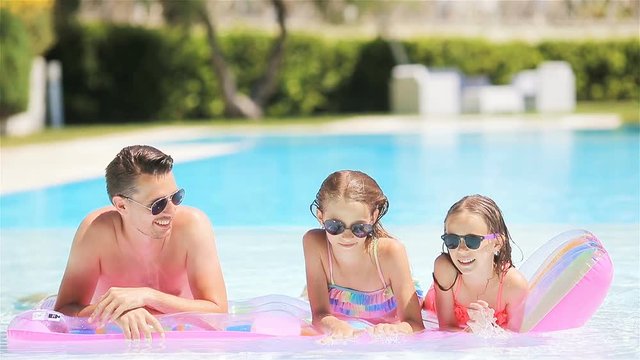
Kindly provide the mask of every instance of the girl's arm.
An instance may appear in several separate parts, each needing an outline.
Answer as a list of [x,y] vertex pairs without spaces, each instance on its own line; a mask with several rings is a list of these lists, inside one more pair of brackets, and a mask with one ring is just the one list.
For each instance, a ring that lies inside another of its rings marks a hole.
[[327,253],[326,243],[324,231],[320,229],[315,229],[307,232],[303,238],[303,244],[307,284],[307,289],[312,315],[312,324],[323,331],[339,337],[349,337],[354,335],[354,329],[346,322],[339,319],[332,315],[330,311],[327,281],[327,276],[321,261],[322,255]]
[[437,257],[434,263],[434,271],[433,275],[434,279],[435,299],[438,321],[440,330],[453,331],[458,331],[463,330],[459,327],[454,310],[454,297],[453,299],[454,285],[458,276],[458,272],[448,255],[443,253]]
[[520,330],[524,314],[524,309],[526,300],[528,293],[528,282],[521,272],[514,268],[510,268],[505,277],[503,287],[503,301],[505,302],[508,316],[508,320],[507,329],[518,333]]
[[398,241],[394,239],[387,239],[380,242],[379,253],[379,260],[384,274],[388,274],[397,305],[397,315],[401,322],[395,325],[395,330],[399,332],[408,333],[424,330],[424,325],[422,320],[420,304],[416,292],[415,286],[411,274],[409,262],[405,247]]

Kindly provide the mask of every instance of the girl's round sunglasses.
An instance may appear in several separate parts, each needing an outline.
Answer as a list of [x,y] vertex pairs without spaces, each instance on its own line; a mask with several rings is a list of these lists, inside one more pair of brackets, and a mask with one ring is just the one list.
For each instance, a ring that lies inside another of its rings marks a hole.
[[[334,219],[330,219],[325,221],[324,221],[323,225],[326,232],[332,235],[338,235],[342,233],[347,229],[346,225],[342,221]],[[352,224],[350,227],[351,232],[358,238],[364,238],[372,234],[373,234],[373,224],[366,224],[358,223],[356,224]]]
[[124,195],[120,195],[120,196],[129,200],[151,211],[152,215],[157,215],[163,212],[168,204],[168,201],[171,201],[175,206],[180,205],[184,198],[185,194],[185,189],[180,189],[175,192],[171,194],[164,197],[158,199],[153,202],[150,207],[138,202],[130,197]]
[[455,234],[448,234],[444,233],[446,234],[441,235],[441,238],[448,249],[453,250],[458,248],[462,240],[463,240],[467,248],[471,250],[476,250],[480,247],[482,240],[490,240],[495,239],[498,235],[497,233],[485,235],[475,235],[471,234],[462,236]]

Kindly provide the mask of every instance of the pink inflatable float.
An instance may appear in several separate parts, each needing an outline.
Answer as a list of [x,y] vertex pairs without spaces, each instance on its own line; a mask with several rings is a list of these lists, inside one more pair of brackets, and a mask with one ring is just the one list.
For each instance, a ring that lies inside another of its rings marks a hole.
[[[236,338],[240,339],[255,338],[320,335],[305,320],[310,318],[309,305],[303,300],[281,295],[269,295],[241,301],[230,301],[229,314],[182,313],[161,315],[158,318],[165,331],[165,339]],[[35,309],[18,314],[10,323],[7,332],[8,342],[29,341],[86,341],[123,339],[122,330],[115,324],[111,323],[99,328],[87,322],[87,318],[69,317],[52,309],[55,303],[55,296],[43,300]]]
[[[549,241],[534,253],[522,266],[521,270],[530,282],[530,292],[526,304],[522,332],[533,331],[551,331],[579,327],[587,321],[602,303],[610,286],[613,274],[612,263],[601,242],[591,233],[583,230],[573,230],[559,235]],[[320,335],[310,325],[311,316],[308,301],[281,295],[268,295],[247,300],[230,302],[229,314],[205,314],[183,313],[158,316],[165,331],[165,339],[254,339],[258,338],[316,336]],[[69,317],[52,310],[56,298],[50,296],[34,309],[18,314],[8,326],[7,335],[9,344],[35,341],[40,342],[50,341],[63,342],[123,339],[123,335],[119,327],[112,323],[100,328],[88,323],[86,318]],[[362,328],[371,325],[363,321],[350,320],[353,327]],[[421,338],[430,333],[436,336],[437,332],[426,331]],[[433,323],[428,323],[426,328],[434,328]]]
[[551,239],[540,248],[521,266],[520,270],[529,281],[530,290],[525,307],[525,312],[521,332],[534,331],[552,331],[579,327],[585,324],[602,303],[610,287],[613,276],[613,267],[610,257],[599,239],[590,232],[583,230],[571,230],[563,233]]

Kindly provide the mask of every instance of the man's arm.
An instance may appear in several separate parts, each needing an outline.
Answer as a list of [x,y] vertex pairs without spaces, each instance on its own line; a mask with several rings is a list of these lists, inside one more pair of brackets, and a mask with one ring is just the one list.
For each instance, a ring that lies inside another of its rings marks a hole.
[[111,287],[98,301],[90,318],[102,323],[111,320],[118,319],[129,310],[144,307],[163,313],[188,312],[227,312],[228,307],[226,290],[215,244],[215,238],[211,224],[205,214],[198,209],[183,207],[180,217],[175,219],[171,240],[184,245],[186,253],[186,268],[189,284],[193,299],[186,298],[170,294],[148,287]]
[[189,283],[194,299],[187,299],[157,291],[153,291],[146,305],[162,313],[191,311],[196,312],[209,312],[222,313],[227,312],[228,306],[226,288],[216,246],[213,228],[206,214],[199,210],[191,208],[184,220],[180,225],[180,241],[184,241],[187,246],[187,255],[186,264]]
[[95,219],[103,213],[100,211],[93,213],[86,217],[79,227],[74,237],[69,256],[66,269],[62,279],[54,309],[66,315],[73,316],[89,316],[93,311],[94,306],[89,306],[92,297],[96,287],[100,272],[100,260],[98,254],[99,248],[96,244],[95,237],[99,236],[101,224]]

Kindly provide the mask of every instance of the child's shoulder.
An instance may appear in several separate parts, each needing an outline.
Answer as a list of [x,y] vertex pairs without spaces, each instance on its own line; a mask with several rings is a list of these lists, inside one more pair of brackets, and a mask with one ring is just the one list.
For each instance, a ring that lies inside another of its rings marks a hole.
[[454,265],[449,255],[445,253],[439,254],[434,261],[434,267],[433,276],[434,280],[441,289],[447,289],[451,287],[455,282],[457,278],[458,274],[458,269]]
[[528,281],[520,271],[515,268],[509,268],[504,276],[503,284],[504,294],[505,298],[518,299],[524,297],[528,291]]
[[513,267],[508,269],[506,274],[504,274],[504,281],[513,284],[527,284],[527,280],[521,272],[517,269]]
[[506,272],[504,276],[504,283],[519,286],[524,286],[528,285],[526,279],[522,273],[514,267],[510,267]]
[[449,254],[445,253],[441,253],[435,258],[434,263],[434,269],[436,272],[440,270],[441,271],[446,270],[457,271],[451,259]]
[[392,256],[400,254],[406,254],[406,250],[404,245],[398,240],[394,238],[390,237],[383,237],[377,239],[378,254],[383,256],[387,255]]
[[303,243],[306,245],[325,243],[326,241],[326,235],[324,230],[322,229],[311,229],[306,232],[303,236]]
[[396,239],[391,237],[376,238],[377,246],[377,257],[384,272],[394,272],[399,269],[402,269],[409,261],[406,249],[403,243]]

